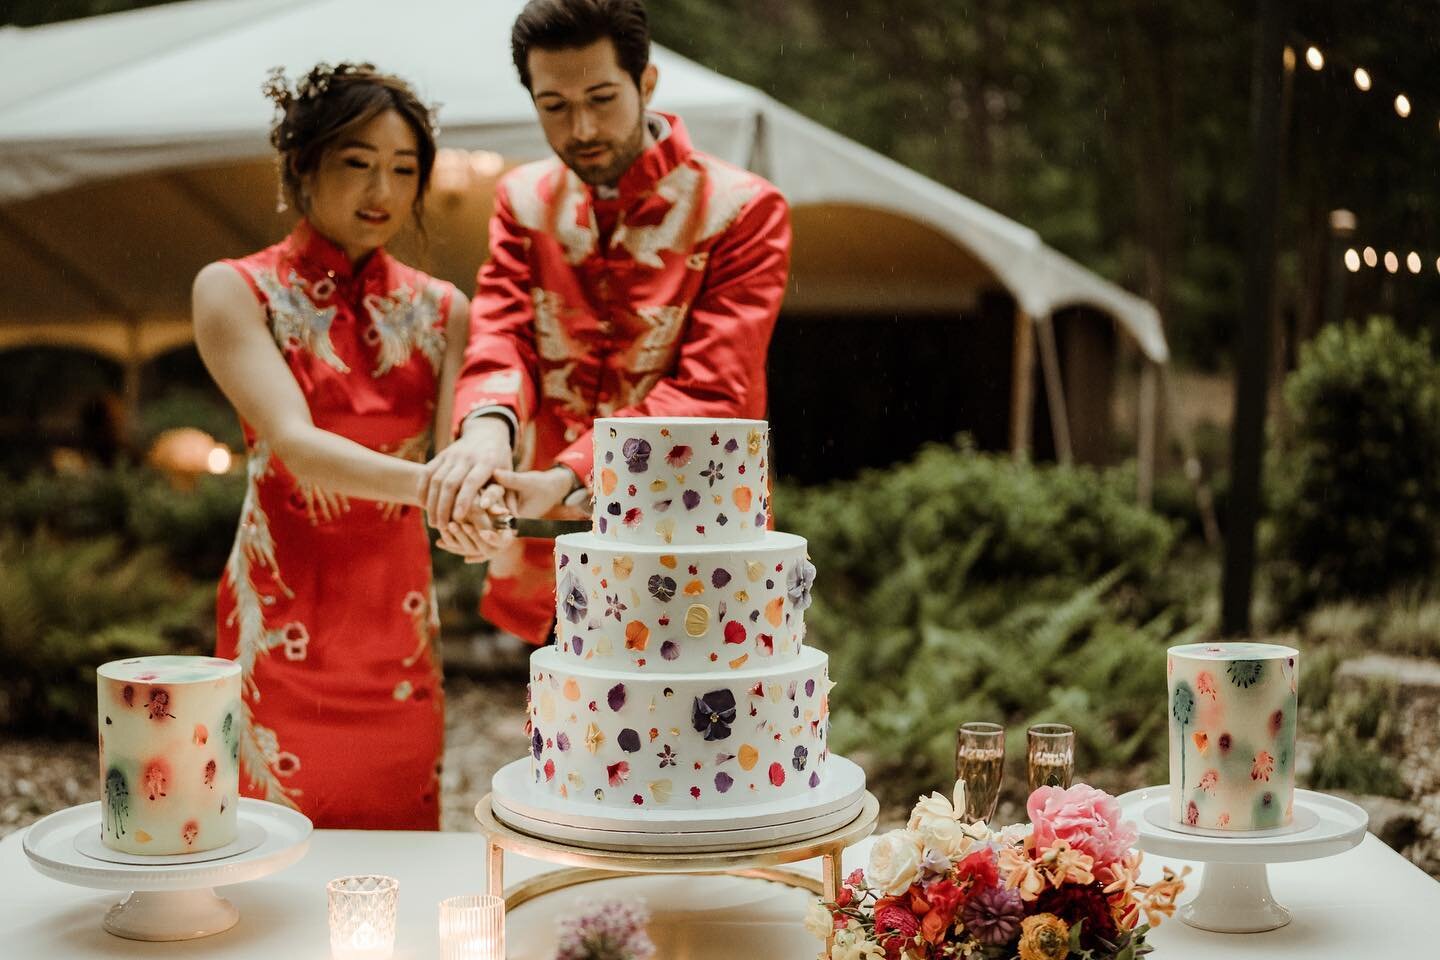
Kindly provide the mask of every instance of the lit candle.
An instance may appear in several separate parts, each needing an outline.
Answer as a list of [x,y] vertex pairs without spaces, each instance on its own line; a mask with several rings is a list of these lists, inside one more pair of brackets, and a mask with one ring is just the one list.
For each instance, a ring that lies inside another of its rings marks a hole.
[[398,897],[398,880],[385,876],[355,876],[335,879],[327,885],[329,930],[333,960],[389,960],[393,953],[396,925],[396,909]]
[[439,932],[442,960],[505,960],[504,901],[500,897],[488,895],[454,897],[441,902],[439,906]]

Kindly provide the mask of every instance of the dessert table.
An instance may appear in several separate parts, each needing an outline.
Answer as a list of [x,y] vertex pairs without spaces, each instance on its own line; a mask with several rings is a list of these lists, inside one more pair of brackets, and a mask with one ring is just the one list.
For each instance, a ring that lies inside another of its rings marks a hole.
[[[238,925],[214,937],[170,943],[127,941],[103,932],[100,919],[120,895],[71,886],[38,874],[23,855],[20,831],[0,841],[0,956],[10,960],[76,960],[135,957],[265,960],[325,960],[329,957],[325,882],[340,875],[379,872],[400,880],[396,960],[438,958],[437,905],[441,898],[486,890],[486,838],[480,833],[371,832],[318,830],[301,862],[271,876],[217,889],[241,911]],[[1440,940],[1440,885],[1370,834],[1356,849],[1322,860],[1271,866],[1271,889],[1293,912],[1293,922],[1279,930],[1247,935],[1207,933],[1173,919],[1151,935],[1157,958],[1188,960],[1264,957],[1268,960],[1370,957],[1434,957]],[[661,957],[759,956],[811,960],[820,945],[800,927],[808,893],[765,880],[719,876],[632,876],[573,887],[535,899],[513,911],[508,924],[509,956],[518,960],[551,960],[556,921],[603,899],[644,899],[655,917],[651,930]],[[505,877],[511,886],[557,867],[506,854]],[[865,864],[871,839],[845,851],[846,869]],[[1146,858],[1149,880],[1163,864],[1183,865],[1183,861],[1151,855]],[[796,866],[819,878],[819,860]]]

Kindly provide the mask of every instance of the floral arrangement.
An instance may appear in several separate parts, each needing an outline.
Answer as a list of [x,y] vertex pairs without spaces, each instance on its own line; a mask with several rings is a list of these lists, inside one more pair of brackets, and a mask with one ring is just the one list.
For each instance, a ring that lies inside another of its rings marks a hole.
[[1132,823],[1122,821],[1116,799],[1084,783],[1065,789],[1044,786],[1031,793],[1026,806],[1030,821],[993,832],[983,823],[962,823],[965,800],[964,780],[956,784],[953,802],[936,792],[918,802],[906,827],[878,837],[866,868],[850,873],[834,902],[816,901],[807,920],[807,928],[822,940],[834,936],[827,960],[936,960],[943,957],[988,960],[1132,960],[1152,951],[1144,944],[1147,931],[1172,914],[1189,868],[1177,875],[1167,867],[1160,882],[1140,884],[1141,852],[1132,849],[1138,835]]
[[561,921],[555,960],[650,960],[656,955],[655,947],[645,930],[651,916],[643,904],[608,901],[596,904],[588,913]]

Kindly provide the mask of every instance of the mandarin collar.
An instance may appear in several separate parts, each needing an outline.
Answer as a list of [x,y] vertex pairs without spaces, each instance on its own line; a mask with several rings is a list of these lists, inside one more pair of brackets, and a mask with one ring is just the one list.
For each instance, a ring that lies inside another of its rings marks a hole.
[[658,181],[689,158],[693,150],[686,128],[679,118],[671,114],[652,112],[647,115],[647,123],[659,119],[660,134],[655,144],[641,153],[621,177],[612,196],[603,196],[597,187],[586,185],[592,202],[619,202],[623,206],[635,199],[651,192]]
[[306,219],[302,218],[284,243],[291,259],[335,280],[351,279],[363,282],[384,279],[389,256],[383,248],[375,250],[357,270],[346,253],[336,244],[313,227]]

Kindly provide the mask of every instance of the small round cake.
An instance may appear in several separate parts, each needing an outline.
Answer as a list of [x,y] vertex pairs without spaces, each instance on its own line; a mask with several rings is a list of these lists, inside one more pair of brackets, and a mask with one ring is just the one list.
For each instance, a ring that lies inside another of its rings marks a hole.
[[1167,660],[1171,821],[1177,826],[1235,832],[1276,829],[1292,823],[1295,776],[1294,766],[1297,713],[1298,650],[1282,645],[1247,642],[1216,642],[1170,647]]
[[207,851],[230,844],[236,838],[238,795],[238,755],[241,732],[240,665],[234,661],[209,657],[155,656],[108,662],[97,670],[97,687],[103,844],[127,854],[162,856]]

